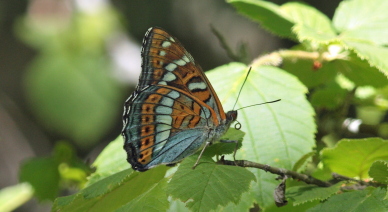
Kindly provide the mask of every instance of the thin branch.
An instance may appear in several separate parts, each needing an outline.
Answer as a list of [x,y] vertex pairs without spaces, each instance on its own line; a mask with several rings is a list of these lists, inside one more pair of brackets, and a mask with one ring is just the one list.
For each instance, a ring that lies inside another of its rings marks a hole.
[[341,181],[349,181],[356,182],[358,185],[365,186],[365,187],[368,186],[378,187],[384,185],[376,182],[370,181],[371,182],[366,182],[362,180],[359,180],[352,178],[347,177],[336,173],[332,173],[332,177],[336,180]]
[[256,168],[261,169],[267,172],[268,172],[282,176],[286,175],[293,178],[293,179],[297,179],[302,181],[308,184],[313,184],[317,185],[321,187],[328,187],[332,185],[331,183],[319,180],[310,176],[303,174],[298,173],[290,170],[280,168],[272,167],[268,165],[253,162],[245,160],[239,160],[233,161],[225,160],[224,161],[222,157],[220,163],[226,165]]
[[259,57],[252,62],[251,66],[255,67],[263,65],[279,66],[283,61],[285,59],[301,59],[317,61],[330,61],[338,59],[346,59],[346,56],[340,54],[338,55],[332,55],[328,52],[312,52],[297,50],[279,50]]

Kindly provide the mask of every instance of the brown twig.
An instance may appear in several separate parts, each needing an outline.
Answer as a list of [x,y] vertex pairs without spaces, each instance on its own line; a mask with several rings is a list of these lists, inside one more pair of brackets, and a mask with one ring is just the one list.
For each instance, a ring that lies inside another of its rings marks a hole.
[[234,161],[224,160],[221,157],[221,163],[225,165],[237,166],[244,167],[248,167],[261,169],[267,172],[283,176],[286,175],[293,178],[293,179],[297,179],[302,181],[308,184],[314,184],[321,187],[328,187],[332,185],[331,183],[319,180],[310,176],[303,174],[298,173],[290,170],[280,168],[272,167],[268,165],[253,162],[244,160],[238,160]]
[[[332,177],[336,180],[341,181],[349,181],[354,182],[363,187],[369,186],[378,187],[383,185],[379,183],[377,183],[372,181],[368,182],[361,180],[359,180],[352,178],[347,177],[336,173],[332,173]],[[349,190],[348,188],[347,190]]]

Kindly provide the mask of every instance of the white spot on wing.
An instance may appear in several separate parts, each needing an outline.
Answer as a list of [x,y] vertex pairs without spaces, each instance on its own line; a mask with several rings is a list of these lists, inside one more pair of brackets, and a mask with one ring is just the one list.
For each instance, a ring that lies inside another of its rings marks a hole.
[[169,98],[165,97],[163,98],[162,99],[161,103],[166,106],[171,107],[172,107],[174,103],[174,99]]
[[170,125],[164,124],[157,124],[156,128],[156,132],[169,131],[172,127],[171,128],[171,123],[168,124]]
[[160,51],[159,55],[161,56],[165,56],[166,54],[166,52],[164,51]]
[[157,106],[155,110],[156,114],[156,116],[158,116],[157,114],[172,114],[172,110],[174,110],[170,107],[164,106]]
[[155,152],[160,151],[158,150],[162,149],[170,135],[170,132],[171,126],[166,125],[162,124],[158,124],[156,127],[157,134],[156,135],[156,142],[157,144],[154,149]]
[[176,60],[173,62],[180,66],[182,66],[186,65],[186,62],[182,59],[178,60]]
[[174,99],[176,99],[181,95],[176,91],[172,91],[168,93],[167,96],[168,96]]
[[207,88],[205,83],[203,82],[193,82],[195,83],[190,83],[188,86],[189,90],[193,90],[198,89],[203,90]]
[[171,72],[175,70],[177,67],[177,65],[173,63],[170,63],[166,66],[165,67],[166,70]]
[[185,55],[182,57],[182,61],[183,60],[188,63],[190,62],[189,58]]
[[162,85],[166,85],[168,84],[164,81],[161,81],[157,84]]
[[164,73],[163,80],[169,82],[175,80],[176,78],[175,74],[171,73],[172,72],[167,72],[165,75]]
[[156,122],[161,123],[168,124],[166,125],[171,125],[172,121],[172,117],[168,115],[156,115]]
[[170,46],[171,46],[171,42],[167,41],[165,41],[162,43],[162,47],[166,48]]

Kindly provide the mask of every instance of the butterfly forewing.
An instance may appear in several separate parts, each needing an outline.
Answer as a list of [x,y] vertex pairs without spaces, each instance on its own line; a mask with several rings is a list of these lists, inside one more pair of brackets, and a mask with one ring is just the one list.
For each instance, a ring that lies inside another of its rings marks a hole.
[[143,70],[139,82],[138,89],[140,90],[146,86],[151,84],[168,85],[182,90],[194,96],[214,109],[218,121],[225,118],[225,114],[221,104],[215,94],[214,90],[208,80],[201,68],[194,60],[190,54],[176,38],[170,35],[161,28],[154,27],[149,29],[143,41],[142,56],[143,60],[142,65]]

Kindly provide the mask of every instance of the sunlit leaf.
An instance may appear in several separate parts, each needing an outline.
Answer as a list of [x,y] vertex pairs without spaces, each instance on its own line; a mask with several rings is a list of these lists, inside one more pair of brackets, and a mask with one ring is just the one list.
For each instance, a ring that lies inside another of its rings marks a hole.
[[353,212],[356,211],[366,211],[364,210],[380,212],[387,211],[388,205],[388,199],[383,199],[387,189],[379,188],[370,188],[372,189],[359,190],[343,193],[338,195],[334,195],[325,202],[307,211],[310,212],[333,211]]
[[333,22],[335,27],[340,33],[341,39],[352,40],[359,40],[370,41],[374,43],[379,45],[388,44],[388,14],[385,9],[388,8],[388,1],[384,0],[374,0],[373,3],[368,0],[349,0],[347,1],[342,1],[339,6],[336,10],[333,18]]
[[207,211],[216,209],[219,206],[225,206],[230,202],[236,204],[240,201],[241,195],[249,189],[251,181],[255,180],[254,176],[251,172],[244,168],[232,166],[220,165],[215,163],[210,157],[202,156],[200,163],[193,171],[192,167],[199,155],[193,155],[182,162],[177,171],[172,178],[168,185],[168,192],[174,199],[178,198],[184,202],[186,202],[186,206],[190,208],[194,211]]
[[292,28],[294,23],[286,17],[286,15],[282,13],[279,6],[271,2],[266,1],[254,0],[228,0],[227,2],[231,4],[237,8],[238,12],[246,16],[255,21],[260,23],[263,28],[268,30],[273,33],[282,37],[287,37],[292,39],[296,39],[295,35],[292,32]]
[[[278,68],[272,67],[260,67],[258,68],[253,68],[242,91],[236,108],[274,100],[281,99],[280,102],[251,107],[238,111],[238,116],[237,120],[242,124],[241,130],[246,132],[244,139],[242,148],[238,151],[236,159],[242,159],[283,168],[292,169],[293,165],[304,155],[311,151],[315,144],[314,137],[315,129],[315,125],[313,117],[314,112],[305,97],[306,88],[293,76]],[[230,110],[235,102],[237,97],[237,93],[240,88],[248,70],[247,66],[237,63],[232,63],[213,70],[207,73],[226,111]],[[254,183],[251,191],[254,199],[262,207],[273,203],[273,191],[278,183],[272,174],[266,173],[261,170],[251,170],[256,176],[258,183]]]
[[383,161],[384,160],[380,160],[373,163],[369,171],[369,176],[373,178],[373,180],[378,182],[388,184],[388,162],[387,160]]
[[142,173],[138,172],[134,172],[131,170],[125,170],[105,178],[93,184],[74,195],[65,197],[57,198],[53,207],[53,211],[103,211],[114,211],[124,206],[132,201],[136,201],[131,203],[132,207],[137,207],[136,204],[142,204],[141,198],[148,191],[154,189],[159,183],[163,181],[164,176],[167,169],[165,166],[161,166]]
[[338,192],[341,186],[341,183],[336,183],[338,184],[328,187],[320,187],[312,185],[296,186],[287,189],[286,193],[286,197],[291,201],[292,201],[294,205],[303,204],[311,201],[318,200],[322,201],[327,199],[331,196]]
[[332,170],[333,172],[350,177],[358,177],[363,179],[368,177],[368,172],[373,162],[380,160],[388,160],[388,141],[378,138],[368,138],[364,139],[344,139],[340,140],[334,148],[327,148],[321,151],[321,158],[324,165]]
[[97,181],[101,179],[128,168],[131,166],[126,160],[127,156],[125,151],[123,148],[124,143],[123,139],[120,135],[118,138],[113,141],[102,151],[93,164],[96,170],[89,178],[88,185],[92,184]]

